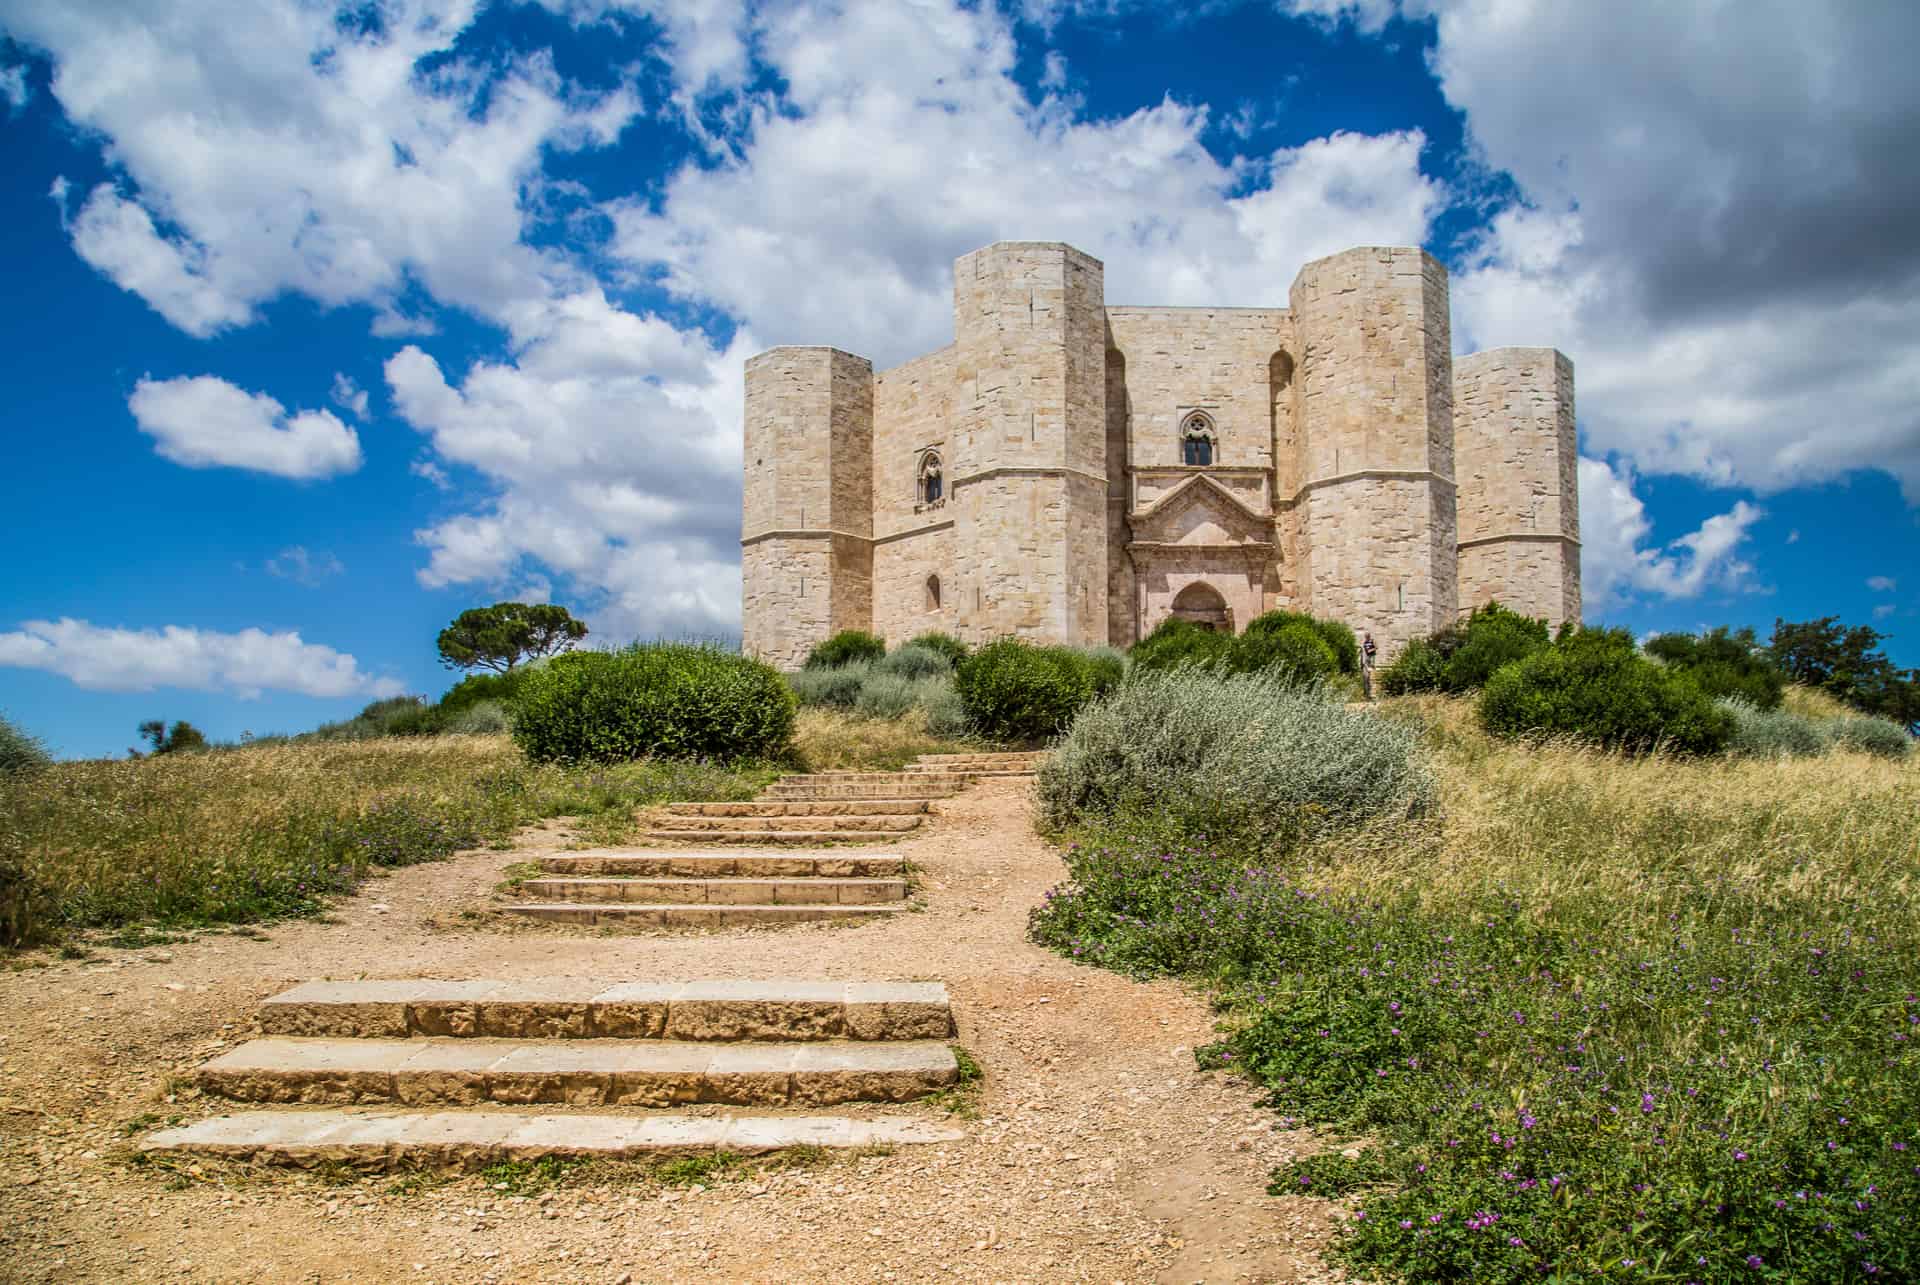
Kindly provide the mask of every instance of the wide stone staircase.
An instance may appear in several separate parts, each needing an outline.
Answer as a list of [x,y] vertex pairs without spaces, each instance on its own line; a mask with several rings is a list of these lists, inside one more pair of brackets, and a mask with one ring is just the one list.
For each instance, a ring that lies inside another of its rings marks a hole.
[[[815,1108],[905,1103],[957,1083],[950,1000],[942,983],[782,981],[615,982],[556,979],[541,981],[376,980],[308,983],[264,1002],[259,1013],[260,1036],[201,1066],[195,1078],[201,1092],[237,1104],[233,1112],[158,1132],[142,1143],[141,1151],[302,1165],[343,1164],[358,1168],[445,1168],[558,1155],[615,1158],[720,1150],[752,1154],[791,1146],[854,1147],[946,1141],[962,1136],[951,1127],[907,1115],[821,1114]],[[760,1108],[752,1115],[717,1113],[716,1107]]]
[[830,919],[855,920],[893,914],[909,906],[909,868],[901,854],[841,846],[899,841],[934,818],[936,805],[978,779],[1030,777],[1041,757],[1033,753],[926,755],[899,772],[827,772],[784,776],[752,802],[670,804],[645,838],[655,847],[542,856],[539,876],[520,882],[502,912],[534,920],[598,927],[668,928],[693,927],[725,928]]

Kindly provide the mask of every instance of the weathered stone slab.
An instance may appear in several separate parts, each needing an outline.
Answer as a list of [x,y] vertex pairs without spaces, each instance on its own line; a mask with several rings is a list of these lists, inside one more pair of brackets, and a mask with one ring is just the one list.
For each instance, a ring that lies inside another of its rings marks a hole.
[[310,1165],[324,1158],[363,1167],[458,1168],[559,1154],[619,1159],[720,1150],[757,1154],[799,1145],[840,1148],[945,1143],[964,1138],[958,1129],[911,1119],[819,1116],[755,1117],[639,1117],[595,1114],[533,1115],[493,1111],[386,1114],[316,1110],[252,1112],[216,1117],[153,1134],[140,1144],[142,1152],[191,1155],[275,1164]]

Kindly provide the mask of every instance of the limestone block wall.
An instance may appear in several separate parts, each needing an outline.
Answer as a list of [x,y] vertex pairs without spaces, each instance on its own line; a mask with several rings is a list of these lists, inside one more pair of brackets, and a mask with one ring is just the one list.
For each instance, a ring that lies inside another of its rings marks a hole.
[[869,628],[872,608],[871,585],[873,518],[873,372],[866,359],[828,347],[777,348],[750,359],[746,368],[743,530],[743,647],[750,653],[787,667],[797,665],[814,643],[842,628]]
[[1116,306],[1106,309],[1112,345],[1123,354],[1133,463],[1137,467],[1181,466],[1181,427],[1190,413],[1203,410],[1214,422],[1219,446],[1214,463],[1222,467],[1264,469],[1272,468],[1274,399],[1269,384],[1273,357],[1282,350],[1289,317],[1284,309],[1170,308]]
[[[949,498],[955,473],[949,442],[954,394],[953,366],[956,349],[951,345],[875,375],[874,477],[873,630],[893,644],[930,630],[955,631],[954,511]],[[946,496],[933,504],[920,501],[918,488],[921,463],[930,451],[939,457]],[[937,587],[937,608],[929,590]]]
[[1107,552],[1108,644],[1124,648],[1137,641],[1136,568],[1127,547],[1130,537],[1128,517],[1133,505],[1131,471],[1131,405],[1127,382],[1127,360],[1124,352],[1111,346],[1111,332],[1109,328],[1105,416],[1107,429],[1107,514],[1105,538]]
[[951,507],[954,512],[958,588],[957,620],[962,636],[976,640],[1010,633],[1076,642],[1105,642],[1108,636],[1106,401],[1107,378],[1103,270],[1098,260],[1058,243],[1004,242],[962,257],[955,267],[956,336],[953,375]]
[[1291,288],[1291,315],[1302,350],[1296,370],[1302,486],[1297,504],[1299,573],[1305,608],[1372,631],[1389,657],[1403,643],[1452,622],[1456,606],[1451,349],[1446,273],[1436,259],[1414,248],[1369,247],[1351,250],[1306,265]]
[[1459,358],[1454,365],[1455,439],[1459,534],[1459,606],[1463,611],[1495,599],[1526,614],[1545,617],[1553,626],[1580,617],[1577,454],[1572,363],[1551,348],[1500,348]]

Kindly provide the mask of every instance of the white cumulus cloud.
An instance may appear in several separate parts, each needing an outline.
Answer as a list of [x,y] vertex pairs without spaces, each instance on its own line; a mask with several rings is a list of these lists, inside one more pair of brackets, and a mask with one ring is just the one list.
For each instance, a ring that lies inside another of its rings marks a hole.
[[59,673],[82,688],[116,691],[144,691],[162,687],[231,692],[249,700],[270,689],[326,698],[363,694],[385,697],[403,693],[402,683],[363,673],[352,655],[303,641],[297,631],[269,632],[255,628],[230,633],[170,625],[159,629],[132,629],[96,626],[85,620],[25,621],[15,631],[0,633],[0,665]]
[[129,398],[129,406],[141,431],[154,438],[159,455],[190,468],[232,467],[295,479],[325,478],[359,469],[362,459],[357,434],[329,411],[301,411],[290,416],[282,404],[265,394],[251,394],[215,376],[197,376],[163,380],[141,379]]
[[1636,491],[1633,470],[1583,456],[1579,461],[1583,597],[1586,614],[1597,615],[1636,598],[1694,599],[1710,588],[1733,592],[1755,590],[1755,568],[1741,553],[1751,527],[1764,516],[1765,511],[1742,499],[1727,512],[1709,517],[1696,529],[1663,545],[1648,545],[1653,525]]
[[782,99],[748,98],[744,130],[728,164],[688,164],[670,178],[660,201],[612,200],[616,254],[689,299],[718,306],[743,319],[767,343],[829,343],[868,355],[885,366],[950,340],[952,259],[995,240],[1065,240],[1105,261],[1108,299],[1143,304],[1282,304],[1302,262],[1358,244],[1419,244],[1446,194],[1418,165],[1424,138],[1417,130],[1373,135],[1341,134],[1223,164],[1203,146],[1209,108],[1170,100],[1116,119],[1085,119],[1078,99],[1051,92],[1035,104],[1015,78],[1012,30],[996,9],[929,4],[816,7],[772,4],[756,15],[755,50],[788,86]]
[[1877,575],[1868,578],[1866,584],[1869,589],[1875,592],[1891,593],[1897,589],[1897,580],[1893,577],[1882,575]]

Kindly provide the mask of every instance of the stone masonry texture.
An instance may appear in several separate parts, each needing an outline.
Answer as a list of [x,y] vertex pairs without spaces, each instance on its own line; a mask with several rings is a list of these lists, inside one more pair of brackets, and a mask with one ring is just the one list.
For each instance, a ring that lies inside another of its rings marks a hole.
[[[886,371],[834,348],[780,347],[746,365],[743,555],[745,649],[784,668],[797,668],[813,645],[841,628],[869,629],[894,644],[933,629],[976,643],[1011,635],[1054,643],[1131,645],[1174,614],[1238,631],[1264,610],[1301,609],[1374,633],[1385,658],[1491,598],[1554,624],[1580,616],[1579,553],[1572,363],[1552,348],[1510,348],[1453,358],[1446,270],[1418,248],[1358,247],[1303,266],[1284,308],[1180,308],[1107,305],[1102,263],[1063,243],[1000,242],[955,261],[955,342]],[[1210,462],[1188,465],[1182,444],[1192,434],[1208,441]]]

